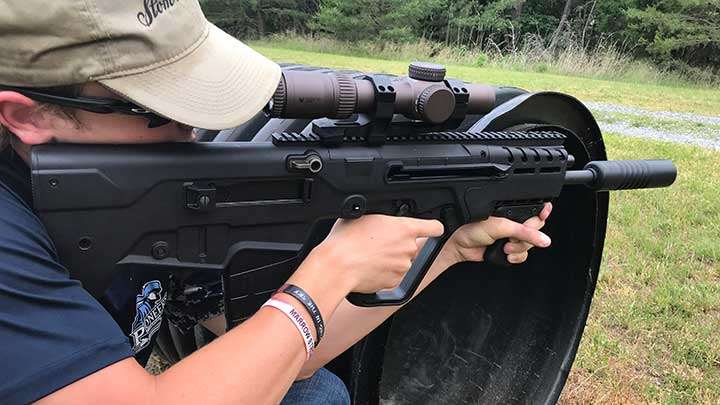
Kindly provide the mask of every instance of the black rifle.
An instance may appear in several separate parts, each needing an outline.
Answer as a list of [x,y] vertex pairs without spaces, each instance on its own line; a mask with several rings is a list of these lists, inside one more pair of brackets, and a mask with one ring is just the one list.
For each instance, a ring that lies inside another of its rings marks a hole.
[[[274,116],[333,116],[340,119],[319,119],[303,132],[274,134],[271,142],[204,143],[153,145],[51,145],[32,148],[33,178],[36,207],[56,243],[63,263],[99,298],[122,279],[161,273],[183,280],[196,273],[222,273],[225,311],[231,325],[250,315],[292,272],[317,241],[310,236],[323,220],[358,217],[370,213],[439,219],[445,226],[445,235],[428,240],[398,288],[373,294],[350,294],[347,299],[359,306],[398,305],[410,299],[447,238],[461,225],[498,215],[520,222],[538,214],[544,203],[559,196],[563,186],[585,186],[598,191],[670,186],[675,180],[676,170],[671,161],[595,161],[578,170],[570,170],[575,160],[562,145],[572,133],[564,128],[538,125],[507,132],[451,132],[467,114],[488,112],[496,103],[496,89],[446,79],[430,66],[416,66],[410,77],[364,76],[354,78],[320,74],[286,75],[267,111]],[[486,252],[486,259],[500,265],[507,265],[500,240]],[[303,89],[300,84],[312,79],[326,84],[324,92]],[[191,300],[195,291],[183,289],[184,299]]]

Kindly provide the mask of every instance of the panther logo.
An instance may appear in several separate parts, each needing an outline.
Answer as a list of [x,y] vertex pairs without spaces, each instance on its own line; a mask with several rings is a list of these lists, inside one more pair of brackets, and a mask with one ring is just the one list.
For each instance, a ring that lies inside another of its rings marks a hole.
[[149,345],[152,337],[159,329],[162,322],[162,317],[166,299],[166,294],[163,290],[161,283],[157,280],[153,280],[145,283],[140,294],[136,295],[136,314],[131,327],[131,337],[133,341],[133,351],[137,353]]

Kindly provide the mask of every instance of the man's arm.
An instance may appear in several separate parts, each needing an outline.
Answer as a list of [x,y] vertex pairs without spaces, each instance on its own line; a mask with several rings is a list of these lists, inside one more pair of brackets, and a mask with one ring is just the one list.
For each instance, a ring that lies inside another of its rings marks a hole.
[[[85,403],[112,402],[149,401],[215,404],[254,404],[279,403],[298,374],[305,360],[304,341],[291,322],[275,308],[261,308],[253,317],[215,341],[194,353],[157,377],[149,375],[140,367],[123,361],[75,382],[45,398],[45,403]],[[341,301],[352,291],[368,293],[396,286],[409,270],[411,259],[417,255],[417,239],[443,235],[443,226],[439,221],[376,215],[368,215],[358,219],[338,221],[324,242],[314,249],[288,281],[302,288],[313,298],[324,317],[330,319]],[[362,241],[368,241],[366,247],[377,254],[372,260],[367,260],[364,253],[354,248]],[[311,319],[300,303],[293,301],[305,319]]]
[[[483,255],[485,247],[498,239],[509,237],[512,241],[504,248],[516,264],[522,262],[527,258],[527,251],[533,246],[547,246],[542,240],[542,233],[533,231],[542,228],[552,209],[552,204],[547,204],[538,217],[534,217],[525,222],[524,226],[505,219],[495,218],[477,223],[465,225],[450,239],[428,271],[415,293],[413,299],[453,264],[463,261],[480,261]],[[311,358],[302,367],[298,379],[310,378],[313,373],[346,350],[368,334],[403,306],[360,307],[350,304],[347,300],[343,300],[327,325],[326,335]]]
[[[319,369],[367,335],[403,306],[358,307],[346,300],[342,300],[326,328],[326,334],[313,355],[302,367],[297,377],[299,379],[305,379],[310,377]],[[449,267],[453,264],[451,258],[439,255],[435,262],[431,266],[415,293],[413,299]]]
[[[133,358],[125,359],[90,375],[40,400],[42,404],[147,403],[193,403],[276,404],[282,399],[297,375],[306,358],[304,343],[296,328],[281,312],[273,308],[263,307],[251,318],[158,376],[149,375]],[[350,291],[351,287],[330,279],[317,277],[322,271],[297,271],[291,282],[304,287],[315,300],[323,313],[330,317],[339,303]],[[300,311],[302,307],[298,301],[294,306]],[[303,310],[305,319],[310,319],[309,314]],[[319,266],[313,262],[304,266]]]

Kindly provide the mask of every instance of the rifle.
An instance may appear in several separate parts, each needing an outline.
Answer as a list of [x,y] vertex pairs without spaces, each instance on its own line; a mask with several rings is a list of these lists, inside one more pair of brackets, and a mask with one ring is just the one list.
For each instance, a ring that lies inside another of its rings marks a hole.
[[[469,114],[483,114],[500,107],[502,90],[445,78],[445,69],[438,65],[413,63],[406,78],[377,75],[352,76],[287,70],[265,112],[269,117],[315,118],[311,125],[299,132],[274,133],[270,142],[243,142],[148,145],[49,145],[32,148],[32,172],[36,208],[56,244],[62,261],[105,306],[122,306],[112,302],[113,291],[130,280],[164,276],[173,286],[175,299],[189,303],[200,303],[211,294],[191,282],[196,275],[222,275],[222,295],[228,325],[234,325],[251,315],[292,272],[315,244],[322,222],[373,213],[437,219],[445,225],[445,235],[428,240],[397,289],[369,294],[350,293],[348,300],[358,306],[397,305],[408,302],[448,237],[463,224],[499,215],[520,222],[538,214],[544,203],[558,197],[564,187],[588,187],[596,192],[668,186],[676,179],[676,168],[669,160],[595,161],[574,170],[575,159],[563,145],[574,134],[566,128],[549,125],[531,125],[508,131],[454,131]],[[486,260],[501,266],[508,266],[501,249],[505,241],[498,241],[486,250]]]

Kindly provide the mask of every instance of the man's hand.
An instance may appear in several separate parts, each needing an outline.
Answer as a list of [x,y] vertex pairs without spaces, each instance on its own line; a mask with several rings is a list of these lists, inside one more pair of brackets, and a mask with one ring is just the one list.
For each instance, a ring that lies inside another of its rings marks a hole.
[[528,256],[528,251],[533,247],[548,247],[551,242],[550,238],[538,230],[543,227],[552,210],[552,204],[547,202],[538,216],[528,219],[523,225],[504,218],[492,217],[486,220],[467,224],[457,229],[444,246],[440,254],[450,265],[461,262],[468,261],[482,262],[486,248],[499,239],[510,238],[510,242],[506,243],[503,250],[508,256],[508,261],[515,264],[524,262]]
[[[444,229],[441,221],[370,214],[357,219],[339,219],[323,242],[315,248],[306,260],[323,263],[316,266],[316,278],[327,280],[331,278],[337,281],[338,285],[350,286],[350,291],[362,293],[374,293],[382,289],[395,288],[403,279],[411,267],[413,259],[417,256],[419,249],[418,240],[443,235]],[[305,270],[302,265],[297,273],[301,273]]]

